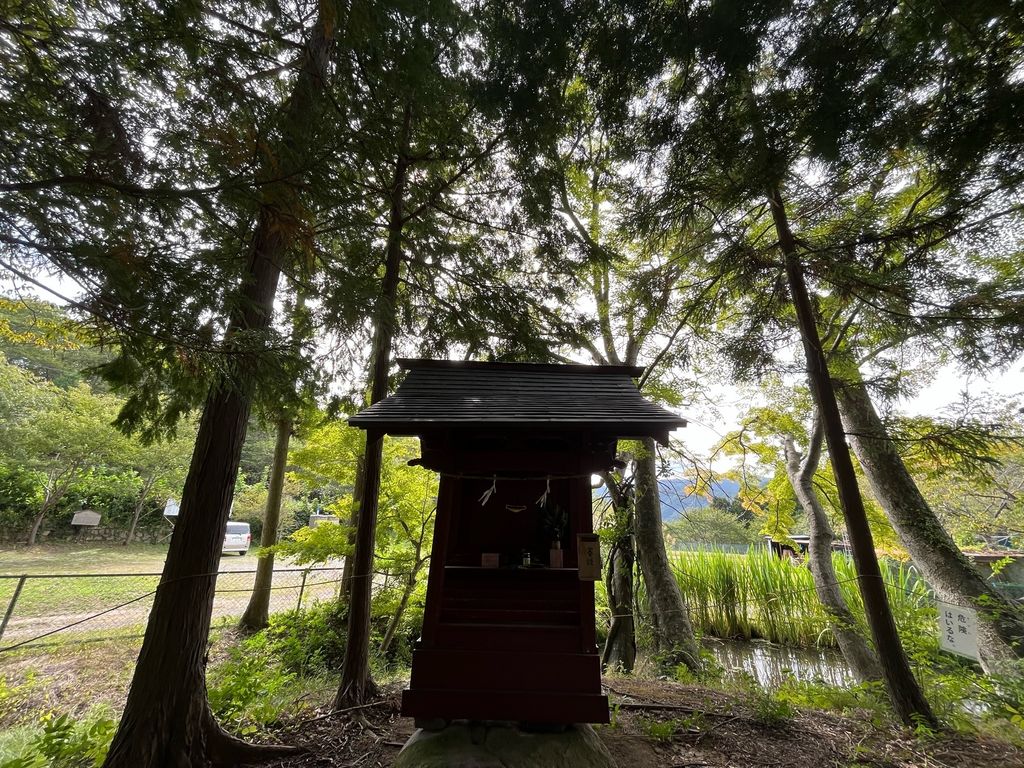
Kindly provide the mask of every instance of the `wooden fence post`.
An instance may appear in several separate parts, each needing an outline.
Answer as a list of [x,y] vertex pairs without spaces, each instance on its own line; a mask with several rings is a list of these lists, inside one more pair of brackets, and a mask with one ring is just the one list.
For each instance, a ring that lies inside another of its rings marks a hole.
[[25,582],[29,576],[21,575],[16,586],[0,626],[0,640],[2,640],[5,631]]

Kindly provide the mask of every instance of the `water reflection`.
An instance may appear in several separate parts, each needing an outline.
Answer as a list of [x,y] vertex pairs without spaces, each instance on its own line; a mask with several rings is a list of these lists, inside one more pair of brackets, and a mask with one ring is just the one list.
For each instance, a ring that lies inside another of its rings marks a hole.
[[800,681],[820,681],[833,686],[844,686],[852,684],[855,680],[852,672],[838,651],[827,649],[810,650],[776,645],[762,641],[726,641],[705,637],[704,645],[728,673],[744,672],[754,677],[762,687],[776,688],[788,674]]

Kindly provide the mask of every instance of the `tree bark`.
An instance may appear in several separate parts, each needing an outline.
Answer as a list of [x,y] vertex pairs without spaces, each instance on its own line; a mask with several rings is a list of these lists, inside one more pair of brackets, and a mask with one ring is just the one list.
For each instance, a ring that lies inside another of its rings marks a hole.
[[809,381],[822,424],[849,536],[868,623],[880,660],[889,697],[897,716],[909,727],[924,723],[934,728],[938,723],[912,673],[891,612],[874,548],[873,540],[839,414],[835,393],[797,250],[796,241],[790,229],[784,203],[777,187],[770,187],[767,196],[784,260],[785,271],[798,323],[807,364]]
[[[383,433],[367,430],[363,489],[363,500],[359,510],[350,587],[350,599],[347,641],[341,679],[335,701],[335,709],[361,706],[377,691],[369,670],[369,645],[373,566],[383,444]],[[405,105],[390,198],[390,210],[384,276],[375,312],[375,328],[372,349],[371,391],[370,404],[375,404],[387,396],[392,347],[395,332],[398,288],[402,261],[405,192],[409,162],[408,157],[412,116],[410,105]]]
[[817,596],[830,618],[831,629],[843,655],[860,682],[882,680],[881,666],[871,646],[858,630],[857,622],[842,593],[835,573],[832,557],[832,545],[834,534],[813,485],[813,477],[819,463],[823,438],[821,421],[815,413],[806,455],[802,458],[791,437],[784,442],[787,474],[797,499],[807,518],[809,526],[809,564]]
[[[294,421],[288,415],[283,415],[278,419],[276,439],[260,543],[261,548],[272,547],[277,541],[289,445]],[[272,551],[262,553],[258,560],[253,590],[248,605],[239,622],[239,628],[244,631],[253,632],[263,629],[269,624],[269,608],[274,568],[274,555]]]
[[351,588],[354,554],[359,517],[359,510],[364,496],[365,470],[365,441],[363,451],[356,459],[356,468],[348,535],[349,552],[345,557],[343,565],[340,595],[340,603],[345,606],[351,601]]
[[610,473],[605,473],[605,482],[609,492],[615,517],[616,539],[612,542],[606,579],[606,592],[611,616],[605,644],[602,655],[602,667],[606,670],[618,671],[627,674],[631,673],[635,665],[636,653],[634,602],[634,567],[636,558],[634,545],[633,496],[629,490],[623,488]]
[[59,481],[54,480],[55,485],[48,482],[46,486],[53,488],[47,492],[39,512],[34,521],[27,540],[27,545],[32,546],[36,544],[38,533],[46,516],[61,500],[70,486],[72,478],[77,470],[77,463],[67,473],[66,480]]
[[[986,671],[997,671],[1003,661],[1024,657],[1024,615],[985,580],[948,534],[917,487],[872,402],[865,383],[858,373],[854,379],[841,382],[837,388],[839,406],[855,452],[874,495],[927,582],[933,588],[940,599],[953,604],[971,606],[977,610],[981,664]],[[857,370],[852,364],[843,368]]]
[[27,546],[33,546],[36,544],[37,537],[43,521],[50,507],[49,499],[46,499],[41,507],[39,512],[34,520],[27,539]]
[[381,656],[385,656],[390,648],[410,599],[415,589],[418,575],[425,561],[419,559],[417,554],[417,561],[411,573],[407,575],[405,584],[398,608],[390,620],[381,642],[380,651]]
[[[242,280],[225,339],[225,359],[230,367],[211,388],[205,404],[175,526],[122,717],[103,768],[181,768],[212,765],[236,765],[257,762],[294,751],[288,748],[251,746],[225,733],[214,720],[207,698],[205,668],[217,568],[254,392],[253,359],[241,352],[235,336],[242,333],[257,339],[269,328],[281,266],[294,239],[296,228],[298,174],[269,184],[261,205]],[[300,73],[290,104],[284,139],[294,152],[308,142],[309,120],[316,107],[315,92],[322,87],[327,71],[327,57],[337,20],[319,18],[305,49]],[[242,348],[252,346],[251,337]]]
[[129,531],[123,545],[128,546],[134,538],[140,516],[150,492],[156,480],[155,472],[145,480],[138,499],[136,503]]
[[605,644],[602,655],[602,665],[605,670],[628,674],[632,672],[635,665],[636,655],[635,624],[633,612],[633,571],[635,556],[631,533],[618,538],[612,547],[606,587],[611,618]]
[[[253,390],[252,379],[239,369],[231,381],[224,374],[207,397],[175,527],[121,722],[104,764],[105,768],[180,767],[211,764],[214,760],[210,750],[226,736],[214,721],[206,698],[205,663],[218,563],[248,421]],[[245,310],[233,320],[229,334],[268,328],[279,274],[278,258],[285,246],[283,227],[273,225],[274,214],[264,209],[254,242],[247,280],[241,291]]]
[[657,477],[655,440],[646,437],[642,442],[643,452],[635,458],[635,518],[636,538],[640,567],[645,581],[654,630],[655,647],[659,655],[659,666],[670,668],[682,663],[695,672],[700,671],[701,663],[698,645],[694,636],[687,608],[668,560],[664,539]]

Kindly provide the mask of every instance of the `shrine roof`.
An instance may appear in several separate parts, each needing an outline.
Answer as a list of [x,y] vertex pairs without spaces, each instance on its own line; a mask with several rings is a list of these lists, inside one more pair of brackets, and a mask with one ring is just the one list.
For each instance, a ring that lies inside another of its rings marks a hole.
[[634,381],[644,370],[634,366],[595,366],[567,364],[498,363],[403,359],[397,362],[409,373],[393,395],[349,418],[349,424],[362,428],[377,429],[393,434],[417,434],[447,428],[482,426],[592,430],[618,437],[652,436],[664,441],[670,431],[686,425],[686,420],[643,398]]

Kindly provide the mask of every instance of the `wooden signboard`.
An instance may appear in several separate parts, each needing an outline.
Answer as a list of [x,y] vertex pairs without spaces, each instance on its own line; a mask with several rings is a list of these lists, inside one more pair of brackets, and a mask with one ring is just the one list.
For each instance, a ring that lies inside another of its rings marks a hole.
[[80,526],[93,527],[99,525],[101,517],[100,513],[89,510],[80,510],[74,514],[71,524],[74,526]]
[[579,581],[597,581],[601,579],[601,567],[599,538],[597,534],[587,533],[580,533],[577,538],[578,544],[578,555]]

